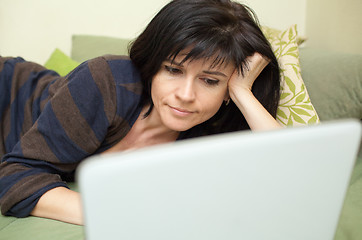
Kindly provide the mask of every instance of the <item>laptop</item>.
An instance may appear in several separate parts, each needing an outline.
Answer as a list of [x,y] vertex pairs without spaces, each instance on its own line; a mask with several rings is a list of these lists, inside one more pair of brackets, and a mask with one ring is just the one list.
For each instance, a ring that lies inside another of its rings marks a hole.
[[280,130],[263,132],[237,132],[205,137],[150,147],[131,152],[92,156],[81,164],[77,173],[77,178],[84,205],[85,235],[87,240],[117,239],[126,240],[237,240],[244,239],[259,240],[263,239],[292,240],[320,240],[333,239],[349,181],[361,140],[361,122],[357,120],[345,120],[304,127],[288,128]]

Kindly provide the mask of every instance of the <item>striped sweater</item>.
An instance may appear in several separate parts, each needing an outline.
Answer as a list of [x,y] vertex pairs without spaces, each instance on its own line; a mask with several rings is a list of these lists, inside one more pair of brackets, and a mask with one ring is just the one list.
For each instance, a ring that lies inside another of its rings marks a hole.
[[141,110],[140,101],[142,89],[138,72],[128,58],[119,56],[105,56],[88,61],[82,64],[64,78],[52,71],[48,70],[37,64],[25,61],[21,58],[0,58],[0,204],[2,214],[20,217],[28,216],[41,196],[50,189],[61,186],[67,187],[64,179],[73,174],[80,161],[89,156],[106,150],[126,135],[139,115]]

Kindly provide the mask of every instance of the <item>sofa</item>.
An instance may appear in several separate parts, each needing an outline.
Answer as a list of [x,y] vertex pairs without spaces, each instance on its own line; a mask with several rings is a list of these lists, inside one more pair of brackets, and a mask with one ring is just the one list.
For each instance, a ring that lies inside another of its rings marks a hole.
[[[312,103],[317,113],[321,123],[336,119],[353,118],[362,119],[362,55],[339,53],[327,50],[304,47],[299,47],[299,54],[301,74]],[[52,220],[34,217],[19,218],[0,216],[0,240],[31,239],[73,240],[84,239],[83,227]],[[59,49],[55,50],[45,65],[51,69],[58,65],[55,70],[63,75],[83,61],[96,56],[106,54],[127,54],[127,40],[108,37],[74,35],[72,41],[72,51],[69,57],[63,54]],[[362,239],[362,152],[360,148],[346,195],[334,240],[343,240]],[[68,183],[71,189],[77,190],[77,183]],[[111,46],[124,46],[115,48]]]

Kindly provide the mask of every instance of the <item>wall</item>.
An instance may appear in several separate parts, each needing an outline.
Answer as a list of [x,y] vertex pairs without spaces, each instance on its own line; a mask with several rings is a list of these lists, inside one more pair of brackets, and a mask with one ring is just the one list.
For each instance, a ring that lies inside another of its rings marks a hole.
[[19,55],[40,63],[44,63],[52,51],[57,47],[66,53],[70,53],[71,43],[71,35],[75,33],[80,34],[92,34],[132,38],[139,33],[153,16],[168,0],[101,0],[31,0],[0,0],[0,55]]
[[305,24],[306,20],[306,4],[307,0],[246,0],[242,1],[238,1],[245,3],[253,9],[256,13],[259,19],[261,24],[280,29],[284,29],[288,27],[293,24],[297,24],[298,28],[298,33],[303,36],[304,36],[306,32],[306,28]]
[[316,47],[342,52],[362,54],[362,0],[307,0],[306,34],[308,37],[307,46]]
[[[71,34],[90,34],[110,36],[132,38],[138,35],[158,10],[170,0],[76,0],[0,0],[0,56],[22,56],[27,59],[40,63],[44,63],[55,48],[59,48],[66,53],[70,54]],[[301,34],[305,34],[305,22],[306,0],[240,0],[251,6],[258,16],[262,24],[278,28],[284,28],[297,22]]]

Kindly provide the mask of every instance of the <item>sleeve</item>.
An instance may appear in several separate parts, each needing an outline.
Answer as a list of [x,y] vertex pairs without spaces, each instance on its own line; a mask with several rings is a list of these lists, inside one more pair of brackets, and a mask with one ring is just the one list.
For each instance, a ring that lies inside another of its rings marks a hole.
[[34,125],[21,138],[12,151],[4,156],[0,165],[0,202],[2,214],[20,217],[28,216],[42,195],[50,189],[61,186],[66,187],[66,183],[62,181],[62,176],[74,171],[79,162],[96,151],[102,143],[116,111],[116,96],[114,82],[110,69],[105,60],[100,58],[83,63],[64,79],[65,83],[59,86],[54,85],[49,87],[50,100],[46,104]]

